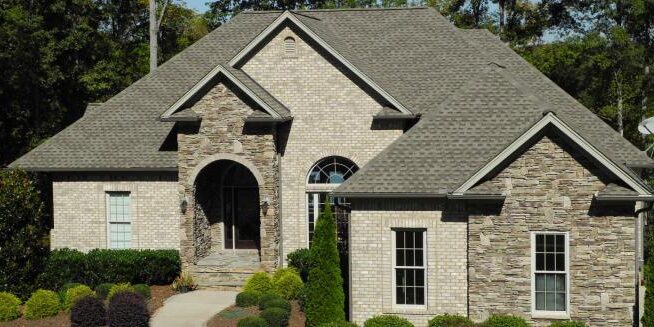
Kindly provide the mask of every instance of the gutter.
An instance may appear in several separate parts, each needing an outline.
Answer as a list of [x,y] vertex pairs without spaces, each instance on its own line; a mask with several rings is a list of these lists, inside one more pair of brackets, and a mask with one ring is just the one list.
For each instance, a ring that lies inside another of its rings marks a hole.
[[505,194],[464,194],[442,193],[431,193],[427,192],[423,193],[382,193],[366,192],[358,193],[336,192],[332,192],[332,195],[337,197],[356,198],[383,198],[387,199],[390,198],[394,199],[411,198],[427,198],[440,199],[463,200],[504,200],[506,196]]
[[[594,198],[599,201],[604,201],[608,202],[613,201],[617,202],[620,201],[624,202],[627,201],[654,201],[654,195],[622,195],[624,196],[618,195],[598,195],[600,196],[595,196]],[[638,210],[636,213],[639,214]]]
[[291,117],[274,118],[260,117],[247,117],[242,120],[246,123],[281,123],[291,121],[294,119]]
[[10,168],[19,168],[23,169],[27,171],[50,172],[177,172],[179,168],[175,167],[155,167],[151,168],[145,167],[121,168],[58,168],[36,167],[19,167],[7,167]]

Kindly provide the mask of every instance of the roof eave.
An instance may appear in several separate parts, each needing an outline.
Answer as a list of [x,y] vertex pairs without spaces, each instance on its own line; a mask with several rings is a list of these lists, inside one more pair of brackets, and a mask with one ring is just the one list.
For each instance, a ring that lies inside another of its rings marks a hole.
[[58,172],[177,172],[179,168],[175,167],[128,167],[124,168],[108,167],[82,167],[78,168],[72,167],[22,167],[18,165],[14,165],[13,163],[7,167],[12,169],[17,168],[22,169],[26,171],[39,172],[51,173]]
[[628,202],[645,201],[647,202],[654,201],[654,195],[597,195],[594,197],[597,201],[608,202]]
[[414,193],[392,192],[382,192],[378,193],[374,192],[336,192],[336,191],[331,194],[336,197],[359,198],[436,198],[445,199],[448,195],[444,193]]

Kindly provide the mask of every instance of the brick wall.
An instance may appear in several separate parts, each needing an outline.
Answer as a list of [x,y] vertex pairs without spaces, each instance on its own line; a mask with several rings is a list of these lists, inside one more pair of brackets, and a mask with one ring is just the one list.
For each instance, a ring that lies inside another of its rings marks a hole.
[[575,148],[550,132],[487,182],[509,194],[500,210],[490,207],[470,208],[469,229],[469,277],[470,317],[480,321],[493,313],[511,313],[525,317],[537,326],[549,325],[549,321],[531,318],[531,272],[530,231],[556,231],[569,232],[570,250],[571,318],[585,321],[588,326],[632,326],[632,307],[635,302],[634,268],[635,262],[635,221],[633,204],[613,204],[609,207],[593,201],[593,195],[614,178],[591,162]]
[[[381,110],[382,105],[368,94],[330,60],[300,38],[291,29],[286,28],[277,35],[241,68],[292,111],[293,119],[290,130],[280,131],[280,140],[284,140],[281,164],[281,197],[282,225],[284,260],[286,254],[295,249],[308,246],[308,237],[306,183],[309,170],[319,160],[327,156],[336,155],[348,158],[361,167],[403,133],[401,129],[372,130],[372,116]],[[283,50],[283,40],[288,37],[293,37],[296,41],[296,53],[292,56],[285,56]]]
[[[444,203],[436,200],[360,200],[353,200],[350,231],[351,299],[351,310],[352,320],[357,323],[363,323],[366,319],[379,314],[395,314],[405,317],[418,326],[426,326],[429,319],[438,314],[449,313],[467,314],[467,229],[466,216],[444,208]],[[392,297],[393,288],[392,279],[392,259],[393,253],[392,228],[426,228],[427,270],[427,298],[426,309],[416,310],[402,310],[394,307]]]
[[97,248],[107,248],[107,206],[106,191],[130,191],[130,205],[132,224],[132,247],[140,249],[179,249],[179,198],[177,192],[177,177],[173,174],[115,174],[111,173],[97,174],[78,174],[60,174],[53,176],[53,203],[54,227],[51,231],[51,248],[73,248],[83,251],[87,251]]

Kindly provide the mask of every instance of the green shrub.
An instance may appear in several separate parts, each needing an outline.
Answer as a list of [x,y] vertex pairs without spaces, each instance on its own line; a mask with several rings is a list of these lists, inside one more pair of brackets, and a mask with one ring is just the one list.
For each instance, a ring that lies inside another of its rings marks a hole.
[[111,289],[115,284],[109,283],[103,283],[96,286],[95,291],[96,295],[102,300],[108,299],[107,298],[108,294]]
[[57,293],[47,290],[38,290],[33,293],[29,299],[25,304],[25,318],[29,320],[34,320],[57,315],[61,308],[59,297]]
[[346,321],[341,321],[339,322],[331,322],[322,324],[317,327],[358,327],[358,325],[354,323]]
[[242,319],[238,321],[237,326],[238,327],[268,327],[268,323],[263,318],[255,316],[251,316]]
[[288,320],[290,315],[289,312],[281,308],[273,307],[261,311],[260,317],[264,319],[268,324],[269,327],[283,327],[288,326]]
[[39,277],[38,284],[46,288],[58,289],[66,283],[77,282],[93,286],[103,283],[115,283],[128,282],[134,284],[161,285],[170,284],[180,272],[181,265],[178,250],[172,250],[100,249],[93,250],[85,254],[75,250],[65,249],[53,250],[48,259],[43,272]]
[[291,305],[289,301],[279,298],[277,299],[273,299],[269,301],[267,301],[263,303],[259,306],[261,310],[264,310],[268,308],[274,307],[281,308],[285,310],[290,313],[291,311]]
[[644,309],[643,316],[641,320],[643,326],[654,326],[654,232],[650,231],[648,236],[649,242],[649,255],[644,266],[643,274],[645,282],[645,292]]
[[59,289],[58,293],[60,300],[61,303],[65,303],[66,295],[67,291],[72,288],[83,285],[84,284],[78,283],[66,283]]
[[585,327],[586,325],[584,322],[580,321],[575,321],[569,320],[571,321],[561,321],[553,322],[553,323],[548,326],[550,327]]
[[302,248],[294,251],[288,254],[287,258],[289,266],[295,268],[299,273],[303,281],[307,282],[308,278],[310,262],[310,250],[306,248]]
[[257,292],[261,294],[270,293],[273,289],[272,281],[269,275],[265,272],[257,272],[248,279],[244,287],[244,291]]
[[102,300],[96,297],[84,297],[75,302],[71,309],[70,317],[71,327],[89,327],[106,326],[107,322],[107,314]]
[[281,296],[275,293],[265,293],[259,297],[258,304],[259,308],[262,310],[266,307],[268,302],[278,300],[284,300]]
[[510,315],[491,315],[484,323],[484,327],[529,327],[529,325],[524,318]]
[[[345,297],[343,287],[343,279],[341,274],[339,253],[337,247],[336,222],[328,204],[324,209],[316,223],[313,241],[310,251],[310,267],[308,281],[306,287],[305,311],[308,326],[317,326],[324,323],[335,321],[345,321]],[[332,202],[329,198],[326,202]]]
[[107,296],[107,301],[111,301],[114,296],[120,293],[128,293],[126,292],[136,293],[136,291],[132,285],[128,283],[121,283],[114,285],[110,290]]
[[64,309],[71,309],[75,302],[85,297],[91,297],[95,296],[95,292],[92,289],[85,285],[80,285],[67,289],[64,299]]
[[41,195],[38,190],[41,183],[45,186],[48,181],[36,178],[37,176],[18,169],[0,169],[0,286],[0,290],[9,292],[24,300],[36,289],[36,280],[45,263],[49,249],[48,238],[49,223],[45,216],[45,212]]
[[463,316],[458,315],[442,314],[444,315],[439,315],[435,317],[429,321],[429,327],[460,327],[473,326],[474,323],[468,318]]
[[275,292],[284,298],[290,300],[297,299],[304,286],[304,284],[298,273],[293,269],[288,270],[284,270],[281,272],[276,272],[273,276],[273,285]]
[[142,295],[144,299],[149,300],[151,297],[151,290],[149,286],[145,284],[135,284],[137,285],[133,285],[134,290],[138,293]]
[[248,307],[257,305],[259,300],[260,294],[256,292],[249,291],[245,291],[237,294],[236,299],[236,305],[240,307]]
[[0,321],[10,321],[16,319],[20,317],[20,306],[21,302],[19,298],[14,295],[10,293],[4,292],[0,292]]
[[287,267],[285,268],[279,268],[275,270],[271,277],[273,285],[276,281],[277,281],[283,276],[287,274],[292,274],[300,276],[299,275],[298,271],[296,268],[292,267]]
[[404,318],[393,315],[382,315],[380,316],[375,316],[365,321],[364,327],[413,327],[414,325],[406,319]]

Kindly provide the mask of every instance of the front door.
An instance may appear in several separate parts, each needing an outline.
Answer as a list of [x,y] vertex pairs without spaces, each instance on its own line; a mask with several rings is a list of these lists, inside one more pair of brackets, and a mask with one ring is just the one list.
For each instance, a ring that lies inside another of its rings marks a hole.
[[239,186],[225,187],[223,196],[225,213],[224,212],[225,222],[225,249],[257,249],[259,245],[259,226],[260,216],[258,187]]

